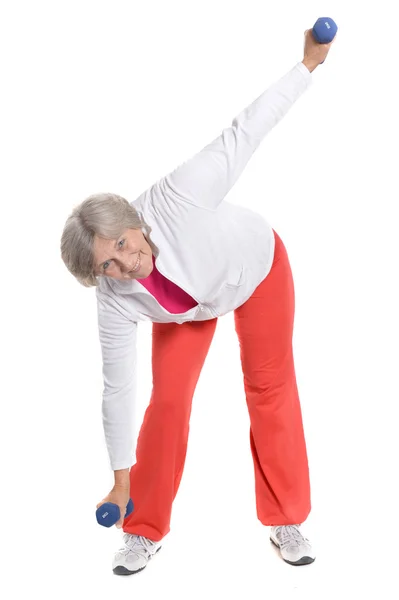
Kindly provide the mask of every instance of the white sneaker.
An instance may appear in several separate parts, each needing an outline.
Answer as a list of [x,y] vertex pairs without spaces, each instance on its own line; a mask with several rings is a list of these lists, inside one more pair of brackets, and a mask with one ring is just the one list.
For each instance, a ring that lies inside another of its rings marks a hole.
[[290,525],[288,526],[276,526],[271,528],[270,537],[272,543],[276,545],[280,550],[281,555],[284,561],[291,565],[298,566],[305,565],[313,563],[316,558],[308,539],[304,537],[300,530],[300,525]]
[[152,541],[142,536],[125,533],[123,537],[124,543],[124,547],[120,549],[114,556],[112,568],[114,573],[118,575],[130,575],[142,571],[147,565],[149,561],[161,548],[160,543]]

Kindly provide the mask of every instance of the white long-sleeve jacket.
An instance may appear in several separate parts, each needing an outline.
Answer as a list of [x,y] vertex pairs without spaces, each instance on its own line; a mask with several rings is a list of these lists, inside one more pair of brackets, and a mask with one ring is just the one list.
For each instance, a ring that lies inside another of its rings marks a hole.
[[99,335],[102,353],[104,386],[102,407],[104,432],[112,470],[128,468],[133,464],[133,421],[136,386],[136,328],[139,321],[183,323],[187,321],[212,319],[235,309],[244,303],[270,271],[274,254],[274,236],[271,226],[258,214],[246,208],[226,202],[225,198],[265,136],[282,118],[312,82],[312,75],[302,63],[298,64],[240,113],[218,137],[189,160],[155,183],[132,203],[152,229],[151,238],[160,251],[155,265],[163,275],[184,290],[198,302],[198,306],[182,314],[171,314],[140,284],[135,280],[121,281],[101,276],[99,286],[96,290],[98,313]]

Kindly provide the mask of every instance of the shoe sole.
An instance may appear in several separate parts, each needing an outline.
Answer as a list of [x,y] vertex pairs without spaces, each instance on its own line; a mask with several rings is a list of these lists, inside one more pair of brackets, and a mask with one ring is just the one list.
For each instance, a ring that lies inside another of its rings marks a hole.
[[[284,562],[293,566],[303,566],[311,564],[315,562],[315,558],[314,558],[307,556],[303,557],[298,561],[294,562],[284,559],[282,555],[281,556]],[[270,540],[274,546],[280,550],[280,554],[281,554],[281,550],[279,545],[271,538],[270,539]]]
[[117,575],[125,576],[132,575],[136,574],[144,570],[147,566],[149,561],[161,550],[162,546],[160,546],[153,555],[150,556],[146,565],[143,567],[134,571],[129,571],[126,567],[122,566],[118,566],[113,569],[113,573]]

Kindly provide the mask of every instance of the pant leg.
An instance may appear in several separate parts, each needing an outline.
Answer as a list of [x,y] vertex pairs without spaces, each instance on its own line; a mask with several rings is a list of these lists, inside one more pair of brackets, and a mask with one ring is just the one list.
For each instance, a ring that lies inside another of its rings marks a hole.
[[152,350],[153,385],[151,399],[146,411],[137,442],[136,453],[136,462],[130,470],[130,492],[135,508],[131,515],[124,520],[123,531],[144,536],[154,541],[159,541],[169,532],[172,506],[181,480],[186,455],[192,400],[196,386],[216,328],[217,319],[198,322],[154,324]]
[[276,245],[272,269],[247,302],[235,311],[235,325],[239,340],[245,390],[250,419],[250,442],[254,464],[257,513],[259,520],[265,525],[301,524],[307,517],[311,507],[308,463],[294,363],[292,342],[295,304],[293,278],[285,246],[279,236],[274,231]]

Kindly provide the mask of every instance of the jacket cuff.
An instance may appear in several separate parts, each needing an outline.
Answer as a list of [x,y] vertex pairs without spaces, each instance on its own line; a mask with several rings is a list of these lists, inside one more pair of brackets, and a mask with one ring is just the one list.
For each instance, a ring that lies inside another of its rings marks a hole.
[[296,67],[303,75],[306,79],[309,85],[311,83],[313,78],[312,75],[312,74],[308,69],[303,63],[304,62],[301,62],[297,63]]

